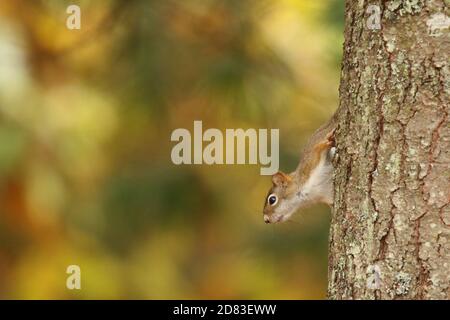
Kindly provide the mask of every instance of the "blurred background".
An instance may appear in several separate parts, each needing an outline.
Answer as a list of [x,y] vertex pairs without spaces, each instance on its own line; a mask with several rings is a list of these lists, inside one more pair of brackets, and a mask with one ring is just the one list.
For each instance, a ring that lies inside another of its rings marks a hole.
[[[171,132],[178,127],[192,131],[194,120],[203,120],[203,128],[280,128],[280,169],[289,172],[296,168],[301,147],[316,128],[328,119],[337,106],[344,13],[343,0],[191,0],[119,1],[1,0],[0,5],[0,299],[318,299],[326,297],[329,209],[325,206],[312,207],[285,224],[264,225],[262,209],[271,180],[269,176],[260,176],[259,165],[177,166],[171,163]],[[66,285],[66,267],[72,264],[81,266],[81,290],[67,290]],[[81,30],[68,30],[66,7],[77,3],[81,8]]]

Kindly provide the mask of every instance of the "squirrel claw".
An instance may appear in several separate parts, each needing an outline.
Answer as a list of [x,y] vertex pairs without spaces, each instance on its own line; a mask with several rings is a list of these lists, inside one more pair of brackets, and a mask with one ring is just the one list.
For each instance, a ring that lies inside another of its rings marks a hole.
[[326,144],[330,147],[334,147],[335,145],[335,135],[334,137],[335,131],[336,129],[334,128],[333,130],[329,132],[326,136]]

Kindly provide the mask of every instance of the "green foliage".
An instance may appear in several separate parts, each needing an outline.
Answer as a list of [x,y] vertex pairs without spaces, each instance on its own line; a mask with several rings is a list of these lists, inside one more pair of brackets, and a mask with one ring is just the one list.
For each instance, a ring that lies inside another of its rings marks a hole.
[[[307,138],[336,107],[343,18],[342,1],[287,1],[262,0],[118,1],[76,1],[82,8],[82,30],[73,33],[64,27],[65,8],[71,1],[11,1],[0,3],[0,205],[0,298],[323,298],[325,294],[328,220],[325,207],[313,208],[290,224],[273,227],[264,226],[261,209],[271,179],[260,175],[257,166],[175,166],[170,161],[170,132],[179,127],[192,128],[193,120],[203,120],[204,127],[229,128],[281,128],[281,169],[288,171],[296,166],[301,147]],[[89,282],[78,296],[64,290],[65,265],[79,263]],[[8,61],[14,61],[14,73],[10,73]],[[5,52],[12,53],[13,60],[5,59]]]

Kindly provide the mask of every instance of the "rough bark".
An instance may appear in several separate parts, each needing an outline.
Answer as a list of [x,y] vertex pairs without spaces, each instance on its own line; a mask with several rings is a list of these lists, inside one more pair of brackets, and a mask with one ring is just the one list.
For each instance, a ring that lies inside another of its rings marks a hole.
[[[336,160],[334,213],[330,232],[329,283],[328,296],[332,299],[450,299],[450,92],[448,6],[448,0],[424,0],[364,1],[346,0],[344,53],[340,89],[340,103],[336,136],[338,155]],[[370,14],[366,12],[368,5],[378,5],[381,10],[381,30],[370,30],[366,24]]]

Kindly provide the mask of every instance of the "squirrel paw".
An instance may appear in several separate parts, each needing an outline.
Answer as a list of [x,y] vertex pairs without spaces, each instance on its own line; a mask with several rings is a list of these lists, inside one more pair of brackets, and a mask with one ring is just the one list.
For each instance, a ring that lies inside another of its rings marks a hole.
[[337,129],[333,129],[333,130],[329,132],[326,136],[326,142],[328,146],[333,147],[335,146],[335,135],[334,137],[335,131]]

